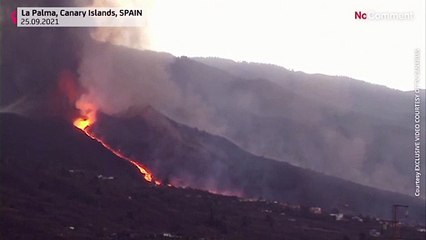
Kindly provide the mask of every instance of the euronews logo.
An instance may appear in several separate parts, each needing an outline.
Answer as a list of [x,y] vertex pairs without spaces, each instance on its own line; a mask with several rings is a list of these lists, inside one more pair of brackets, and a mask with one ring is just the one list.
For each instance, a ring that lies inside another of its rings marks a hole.
[[361,20],[382,21],[409,21],[414,20],[414,12],[410,11],[404,12],[381,12],[371,11],[367,12],[359,11],[355,11],[355,12],[354,16],[355,20]]

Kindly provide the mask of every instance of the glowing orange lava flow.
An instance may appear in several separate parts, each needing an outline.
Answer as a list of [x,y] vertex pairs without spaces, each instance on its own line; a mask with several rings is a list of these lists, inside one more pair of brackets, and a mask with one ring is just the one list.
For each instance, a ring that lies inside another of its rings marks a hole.
[[86,135],[93,139],[97,141],[103,146],[107,149],[111,151],[112,153],[118,157],[128,161],[129,162],[136,166],[140,172],[144,177],[145,180],[149,182],[153,182],[157,185],[158,185],[162,184],[158,181],[153,179],[153,177],[151,173],[142,165],[136,161],[129,158],[125,156],[121,153],[119,151],[115,150],[100,139],[99,139],[93,134],[88,131],[88,127],[92,124],[93,124],[93,121],[89,119],[79,118],[73,122],[74,126],[78,128],[83,131]]

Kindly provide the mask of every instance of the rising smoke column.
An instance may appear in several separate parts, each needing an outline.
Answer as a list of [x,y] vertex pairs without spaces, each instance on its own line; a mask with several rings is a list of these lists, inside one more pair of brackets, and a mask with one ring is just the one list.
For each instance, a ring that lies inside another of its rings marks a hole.
[[[85,89],[84,85],[80,84],[78,70],[84,57],[83,52],[97,40],[107,43],[114,43],[126,40],[127,41],[141,43],[140,39],[136,37],[140,35],[138,29],[98,28],[18,28],[10,22],[6,21],[2,18],[1,47],[1,99],[0,110],[24,114],[34,117],[49,117],[56,115],[67,120],[76,119],[73,124],[91,138],[96,140],[115,155],[133,164],[144,176],[145,180],[159,184],[153,177],[149,171],[138,162],[125,156],[102,141],[89,131],[90,126],[96,121],[96,114],[100,106],[87,94],[91,91],[100,91],[104,89]],[[92,1],[59,2],[51,0],[33,1],[2,2],[2,9],[15,9],[19,6],[36,7],[66,7],[85,6],[105,6],[101,4],[113,5],[106,1]]]
[[[80,77],[80,73],[87,61],[95,52],[90,52],[91,48],[95,42],[141,48],[148,44],[148,38],[144,28],[17,28],[9,19],[4,17],[12,10],[19,6],[35,7],[39,6],[50,7],[124,7],[123,3],[117,1],[95,0],[91,1],[87,0],[64,1],[46,0],[36,0],[10,1],[6,0],[1,2],[2,17],[1,22],[1,56],[0,77],[1,81],[0,96],[0,110],[14,112],[41,117],[52,114],[69,118],[76,115],[75,108],[80,106],[74,96],[71,100],[69,87],[83,97],[82,101],[91,100],[86,96],[91,91],[101,91],[105,89],[87,89],[91,84],[80,84],[80,82],[89,81],[102,82],[104,79],[89,79],[93,76]],[[153,4],[153,0],[143,1],[126,1],[125,6],[140,7],[147,10]],[[111,66],[105,65],[98,65],[101,72]],[[75,75],[65,80],[61,75],[65,73],[69,75]],[[73,82],[76,78],[80,81]]]
[[[87,41],[89,37],[88,29],[80,28],[18,28],[12,22],[7,19],[2,19],[1,26],[1,66],[0,75],[1,79],[0,98],[0,110],[8,106],[8,110],[36,116],[51,115],[67,115],[72,114],[74,107],[72,102],[60,92],[58,84],[59,76],[65,69],[76,76],[80,58],[82,42]],[[37,1],[25,0],[21,1],[2,1],[2,12],[6,9],[15,9],[19,6],[23,6],[34,7],[38,6],[55,7],[69,7],[74,6],[72,1],[36,0]],[[89,1],[83,1],[89,3]]]

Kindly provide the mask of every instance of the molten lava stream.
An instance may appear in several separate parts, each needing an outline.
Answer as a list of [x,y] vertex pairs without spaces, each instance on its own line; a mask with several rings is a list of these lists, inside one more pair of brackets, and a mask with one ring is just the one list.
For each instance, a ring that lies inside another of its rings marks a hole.
[[161,184],[158,180],[154,180],[154,179],[151,173],[141,164],[136,161],[129,158],[125,156],[118,151],[115,150],[110,146],[106,143],[100,139],[99,139],[93,134],[88,131],[88,129],[93,123],[94,122],[90,119],[78,118],[73,122],[74,126],[78,128],[83,131],[86,135],[93,139],[97,141],[103,146],[110,151],[116,156],[129,162],[138,168],[138,169],[143,176],[146,181],[157,184],[155,185],[159,185]]

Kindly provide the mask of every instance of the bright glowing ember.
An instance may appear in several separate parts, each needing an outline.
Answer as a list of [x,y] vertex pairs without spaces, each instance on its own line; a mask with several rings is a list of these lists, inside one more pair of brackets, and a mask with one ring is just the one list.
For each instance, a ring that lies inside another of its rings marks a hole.
[[74,126],[78,128],[83,131],[86,135],[102,144],[105,148],[109,150],[115,155],[118,157],[123,159],[131,163],[138,168],[139,172],[143,175],[146,181],[156,183],[154,184],[159,185],[161,184],[158,180],[154,180],[153,176],[152,175],[143,165],[139,163],[135,160],[128,158],[118,151],[113,149],[113,148],[90,132],[89,131],[90,126],[94,123],[94,118],[85,118],[79,117],[73,122]]
[[79,118],[77,119],[73,122],[74,126],[75,126],[80,129],[84,131],[90,124],[91,126],[91,123],[89,119],[88,119]]

